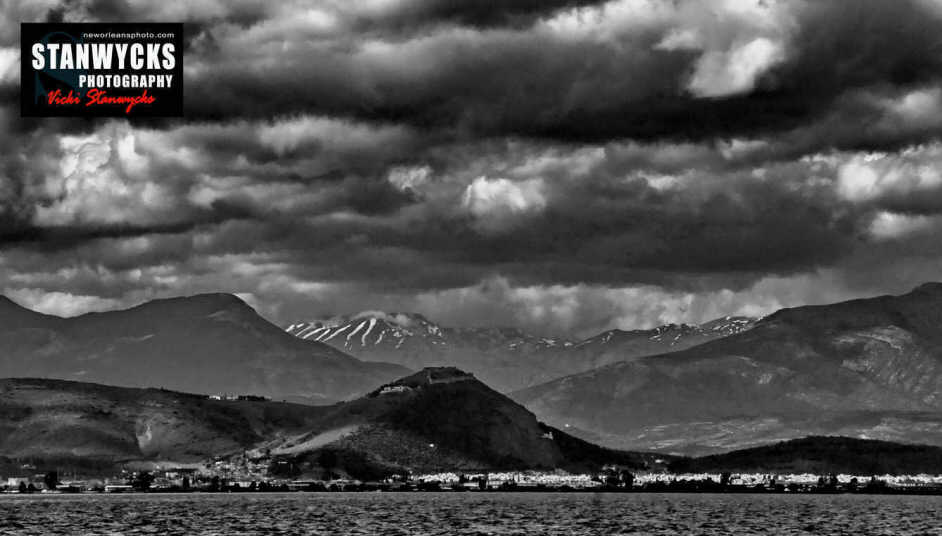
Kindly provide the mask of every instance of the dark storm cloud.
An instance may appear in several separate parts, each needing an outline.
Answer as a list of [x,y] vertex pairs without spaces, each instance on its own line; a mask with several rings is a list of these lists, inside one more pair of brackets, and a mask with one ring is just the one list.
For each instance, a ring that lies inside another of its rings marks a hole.
[[[401,121],[418,127],[452,129],[488,136],[509,134],[568,140],[594,141],[614,138],[695,140],[736,136],[756,137],[791,130],[828,115],[837,101],[848,92],[913,87],[937,82],[942,65],[942,25],[939,14],[917,0],[898,2],[837,0],[793,4],[795,8],[770,23],[781,25],[767,37],[769,44],[784,48],[780,60],[739,58],[738,62],[768,61],[739,87],[709,88],[725,75],[723,62],[737,62],[737,46],[742,54],[761,54],[762,46],[745,46],[765,37],[762,28],[719,27],[718,44],[665,44],[667,36],[683,24],[692,3],[676,3],[677,8],[637,8],[638,13],[668,11],[647,24],[622,21],[602,8],[569,17],[552,24],[544,20],[532,27],[476,30],[443,28],[402,39],[357,38],[329,27],[310,36],[294,36],[290,21],[270,20],[253,29],[207,28],[207,47],[194,46],[194,62],[213,66],[210,79],[194,74],[189,113],[215,118],[232,112],[248,115],[303,112],[346,116],[364,120]],[[437,14],[439,3],[413,3],[402,9]],[[275,49],[272,44],[298,39],[293,47]],[[693,84],[698,69],[706,82]],[[713,67],[704,58],[716,54]],[[279,61],[271,63],[269,54],[277,54]],[[487,11],[501,17],[500,8]],[[345,27],[340,15],[336,26]]]
[[[408,124],[419,128],[486,136],[514,135],[578,141],[600,141],[614,138],[700,140],[722,137],[761,137],[787,132],[827,119],[850,96],[937,83],[942,62],[942,13],[928,0],[840,0],[742,5],[766,18],[758,22],[720,2],[575,1],[455,2],[420,0],[374,5],[332,2],[197,4],[186,10],[169,5],[115,1],[70,2],[46,9],[69,20],[185,19],[188,23],[187,115],[192,118],[268,117],[299,113]],[[865,99],[857,99],[847,119],[882,113]],[[734,67],[752,62],[758,65],[735,85]],[[866,140],[837,138],[839,149],[866,145]],[[884,137],[883,144],[909,142]],[[374,30],[402,30],[394,36]]]
[[[217,205],[243,207],[243,219],[203,230],[207,235],[193,255],[219,255],[263,252],[302,276],[318,281],[349,282],[386,290],[428,290],[470,285],[489,275],[506,274],[521,282],[628,284],[640,281],[655,284],[671,283],[684,273],[738,273],[743,285],[768,273],[788,274],[831,263],[858,245],[869,221],[867,209],[843,208],[829,186],[803,187],[799,179],[803,169],[782,169],[763,179],[694,174],[667,191],[656,190],[643,179],[604,182],[600,174],[592,184],[541,183],[529,186],[535,191],[521,194],[518,183],[502,180],[474,182],[461,193],[444,197],[402,192],[388,185],[371,190],[363,185],[382,183],[351,180],[317,188],[317,199],[284,205],[285,209],[265,210],[263,194],[247,195],[239,189],[214,201]],[[509,207],[498,197],[488,197],[488,187],[510,197],[522,195],[526,206]],[[280,203],[299,196],[293,186],[270,198]],[[125,265],[127,259],[104,256],[99,263]],[[447,186],[432,183],[425,190]]]
[[821,198],[793,193],[774,181],[753,183],[746,180],[710,194],[690,207],[682,192],[657,193],[642,182],[626,185],[559,187],[547,193],[547,208],[522,216],[506,232],[482,233],[478,227],[459,217],[444,224],[426,225],[424,234],[413,231],[402,237],[382,237],[378,243],[392,243],[483,269],[496,265],[520,280],[530,282],[552,281],[570,284],[585,281],[623,285],[641,279],[655,283],[654,273],[667,280],[672,272],[761,274],[770,272],[787,273],[829,263],[846,253],[857,243],[859,226],[856,213],[834,214],[833,201],[824,191]]
[[[526,26],[538,19],[565,9],[601,4],[604,0],[503,0],[499,2],[488,0],[466,0],[459,2],[448,0],[405,0],[400,2],[391,2],[386,5],[379,4],[372,9],[357,10],[354,1],[348,7],[339,2],[321,2],[321,6],[332,7],[345,14],[353,28],[363,31],[374,30],[383,32],[394,31],[402,32],[420,30],[425,27],[445,24],[483,28],[498,26]],[[102,0],[82,1],[76,0],[64,2],[49,9],[46,13],[46,21],[60,21],[77,11],[90,18],[114,21],[139,21],[142,10],[159,9],[121,0]],[[188,23],[201,24],[223,21],[249,26],[264,20],[272,8],[264,2],[233,2],[212,10],[193,10],[185,12]],[[299,11],[316,4],[300,2],[291,5]]]
[[190,218],[186,221],[159,223],[144,225],[129,223],[101,224],[97,223],[63,226],[39,226],[23,223],[22,219],[10,222],[0,230],[0,251],[11,247],[27,245],[47,252],[55,250],[70,250],[78,243],[104,239],[127,238],[167,234],[173,235],[188,232],[205,225],[215,225],[231,219],[247,218],[251,215],[248,209],[226,203],[217,203],[215,212]]
[[416,30],[424,27],[445,24],[449,24],[482,28],[503,26],[524,27],[531,25],[535,20],[565,9],[601,4],[604,0],[506,0],[499,2],[488,0],[468,0],[460,2],[449,0],[418,0],[402,2],[398,7],[370,16],[364,16],[358,21],[361,28],[368,30],[373,29],[381,31],[395,30],[400,31]]
[[[778,307],[904,290],[906,286],[941,276],[942,254],[934,238],[942,229],[942,50],[942,4],[930,0],[751,1],[564,0],[503,2],[422,0],[173,3],[112,0],[5,4],[0,30],[0,244],[0,288],[49,312],[129,305],[152,297],[208,291],[238,292],[278,321],[360,309],[415,309],[458,324],[511,323],[550,334],[699,320],[726,314],[764,314]],[[16,46],[16,20],[182,20],[186,22],[186,118],[149,121],[21,120],[15,110],[17,79],[3,69]]]

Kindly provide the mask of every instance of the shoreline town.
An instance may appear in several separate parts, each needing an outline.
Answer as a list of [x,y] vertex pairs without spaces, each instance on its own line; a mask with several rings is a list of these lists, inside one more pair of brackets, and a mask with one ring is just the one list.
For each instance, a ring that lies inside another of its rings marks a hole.
[[364,481],[349,479],[320,480],[229,477],[198,470],[175,468],[168,470],[126,472],[107,478],[69,478],[54,471],[0,479],[0,491],[6,494],[126,493],[249,492],[576,492],[580,491],[601,492],[768,493],[846,493],[942,495],[942,475],[891,475],[728,473],[633,473],[615,468],[608,468],[596,474],[571,474],[561,471],[519,471],[476,473],[449,472],[394,476],[380,481]]

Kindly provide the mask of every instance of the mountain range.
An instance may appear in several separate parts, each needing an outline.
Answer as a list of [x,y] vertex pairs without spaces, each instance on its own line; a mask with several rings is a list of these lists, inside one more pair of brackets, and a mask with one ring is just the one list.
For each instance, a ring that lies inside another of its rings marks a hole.
[[[509,396],[555,430],[612,449],[688,455],[707,455],[811,435],[839,435],[942,446],[942,283],[927,283],[905,294],[781,310],[762,319],[724,318],[700,326],[670,325],[648,330],[606,332],[582,341],[532,336],[516,329],[442,327],[416,314],[367,313],[293,325],[285,331],[262,318],[250,307],[232,295],[212,294],[153,301],[130,309],[65,318],[39,314],[0,297],[0,377],[54,378],[129,387],[157,387],[196,393],[262,395],[276,399],[324,404],[340,400],[354,401],[425,366],[456,365]],[[306,430],[278,431],[277,436],[328,431],[304,415]],[[347,441],[366,441],[363,427]],[[259,431],[250,444],[271,439]],[[437,438],[436,444],[446,444],[447,434]],[[454,392],[459,404],[466,393]],[[366,402],[349,402],[352,409]],[[275,450],[291,446],[271,444]]]
[[676,352],[620,362],[515,392],[512,396],[545,421],[608,446],[688,453],[705,453],[735,449],[812,434],[833,434],[942,445],[942,424],[938,419],[942,396],[942,283],[929,283],[901,296],[884,296],[829,305],[784,309],[762,319],[749,330]]
[[124,388],[72,381],[41,379],[0,379],[0,470],[15,471],[25,463],[41,471],[58,466],[83,475],[108,475],[128,466],[192,467],[213,460],[227,460],[237,465],[250,460],[267,468],[271,475],[294,478],[350,477],[369,481],[397,474],[449,471],[470,472],[525,469],[594,471],[611,464],[635,471],[800,473],[899,474],[942,473],[942,448],[840,437],[809,437],[721,454],[695,458],[613,450],[596,446],[538,421],[532,413],[457,368],[429,368],[381,386],[361,398],[332,405],[316,406],[259,400],[216,400],[209,396],[158,389]]
[[207,396],[156,389],[122,388],[89,383],[42,379],[0,379],[0,457],[13,460],[104,468],[136,461],[159,461],[165,464],[186,463],[244,455],[286,462],[308,474],[321,470],[325,451],[331,454],[330,470],[361,478],[409,471],[567,468],[585,471],[611,462],[639,468],[657,463],[653,455],[619,452],[598,447],[538,422],[532,413],[458,369],[436,367],[390,382],[357,399],[328,406],[316,406],[257,400],[215,400]]
[[67,379],[134,387],[162,387],[182,391],[219,394],[248,394],[315,402],[327,402],[351,398],[410,371],[395,364],[360,361],[328,345],[294,338],[263,318],[239,298],[228,294],[205,294],[195,296],[152,301],[126,310],[87,314],[69,318],[41,314],[22,307],[7,298],[0,297],[0,377],[33,377]]
[[314,321],[293,323],[286,331],[300,338],[324,343],[363,360],[395,363],[413,369],[431,366],[453,365],[472,372],[489,385],[504,393],[539,384],[555,378],[586,371],[615,362],[684,349],[711,340],[748,330],[756,320],[743,317],[725,317],[701,325],[669,324],[646,330],[612,330],[578,341],[562,337],[539,337],[515,328],[461,328],[441,326],[416,313],[393,313],[368,311]]

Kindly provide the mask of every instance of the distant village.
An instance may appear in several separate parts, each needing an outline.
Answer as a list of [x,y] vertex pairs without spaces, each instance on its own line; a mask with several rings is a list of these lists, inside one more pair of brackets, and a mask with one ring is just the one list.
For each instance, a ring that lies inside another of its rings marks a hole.
[[595,474],[575,474],[559,471],[454,472],[398,475],[379,481],[364,481],[340,478],[325,480],[272,478],[263,464],[235,464],[228,461],[216,461],[192,467],[155,468],[149,471],[125,471],[107,478],[74,478],[57,471],[39,472],[30,464],[20,467],[19,476],[0,477],[0,491],[7,494],[111,493],[250,492],[334,492],[378,491],[401,492],[424,491],[486,492],[490,491],[551,492],[582,491],[606,492],[810,493],[942,494],[942,475],[894,475],[871,476],[843,474],[686,473],[676,474],[663,472],[635,473],[616,467],[608,467]]

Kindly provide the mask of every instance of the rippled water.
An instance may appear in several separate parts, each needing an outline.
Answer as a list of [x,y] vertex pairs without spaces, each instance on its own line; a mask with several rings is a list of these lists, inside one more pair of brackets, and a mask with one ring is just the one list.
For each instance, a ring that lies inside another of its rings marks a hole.
[[553,534],[564,535],[615,534],[876,534],[897,535],[942,534],[942,524],[938,516],[942,497],[815,495],[593,494],[589,493],[531,494],[429,493],[302,493],[294,494],[249,494],[0,496],[0,534],[175,535],[289,534],[466,534],[470,535]]

